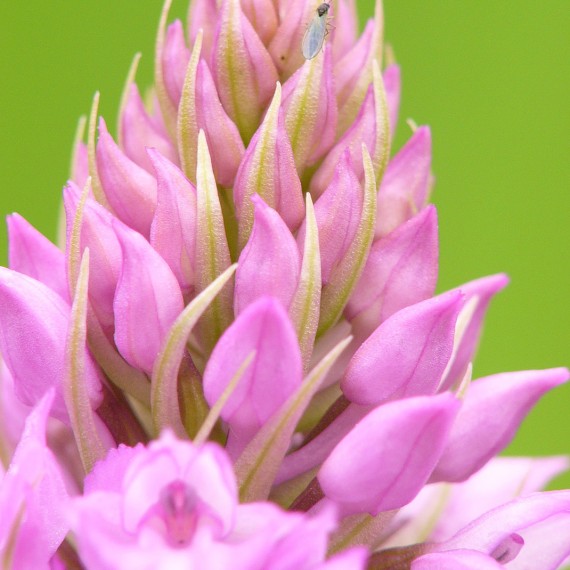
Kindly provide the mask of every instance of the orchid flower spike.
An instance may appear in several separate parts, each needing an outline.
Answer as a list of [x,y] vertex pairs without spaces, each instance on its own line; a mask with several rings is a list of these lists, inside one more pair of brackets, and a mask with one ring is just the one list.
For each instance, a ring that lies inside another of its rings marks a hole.
[[355,0],[190,0],[187,24],[170,20],[167,0],[158,25],[153,86],[136,85],[136,57],[123,94],[117,133],[99,116],[96,95],[89,119],[87,138],[76,140],[72,173],[63,193],[63,243],[58,248],[16,213],[8,217],[9,268],[0,268],[0,561],[1,569],[174,570],[382,570],[561,568],[570,555],[570,491],[540,492],[550,479],[568,468],[568,458],[497,458],[541,397],[569,379],[565,368],[500,373],[472,380],[473,361],[489,304],[509,281],[503,274],[485,277],[435,295],[439,267],[438,214],[429,200],[432,183],[432,140],[429,125],[418,126],[398,153],[390,151],[400,103],[400,68],[384,55],[382,0],[359,36]]

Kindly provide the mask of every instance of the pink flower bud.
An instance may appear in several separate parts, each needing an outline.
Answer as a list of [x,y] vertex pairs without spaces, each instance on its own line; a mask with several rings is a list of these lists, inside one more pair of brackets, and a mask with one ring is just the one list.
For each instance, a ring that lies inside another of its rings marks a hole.
[[256,32],[242,11],[239,0],[224,0],[220,10],[215,42],[212,53],[212,63],[213,73],[221,100],[228,114],[236,124],[244,140],[249,141],[256,129],[264,105],[268,103],[273,93],[275,84],[278,78],[276,69],[270,56]]
[[229,425],[228,451],[234,458],[239,454],[259,429],[299,386],[302,376],[302,364],[300,351],[295,332],[285,310],[279,301],[270,297],[262,297],[243,311],[220,339],[213,352],[204,374],[204,393],[209,404],[214,405],[228,385],[230,381],[249,355],[254,351],[253,361],[244,372],[222,411],[222,417]]
[[122,249],[122,267],[114,301],[115,327],[115,342],[120,353],[132,366],[145,372],[150,375],[157,355],[162,346],[166,333],[184,307],[181,290],[176,278],[167,264],[140,234],[114,222],[113,226]]
[[155,173],[146,151],[147,147],[155,148],[164,156],[174,163],[178,163],[178,157],[175,148],[165,132],[161,129],[157,128],[156,124],[147,113],[136,84],[132,83],[129,89],[127,101],[121,117],[121,128],[123,149],[127,157],[150,173]]
[[424,208],[427,200],[430,180],[431,158],[431,133],[429,127],[419,127],[406,144],[389,163],[378,193],[378,212],[376,230],[376,239],[386,235]]
[[149,173],[125,156],[113,140],[107,130],[104,120],[101,118],[99,128],[100,135],[97,146],[97,167],[105,195],[118,218],[126,224],[146,236],[150,234],[150,228],[156,205],[156,181]]
[[260,297],[266,295],[273,296],[281,302],[284,308],[288,309],[298,285],[301,263],[299,250],[295,241],[289,230],[277,212],[265,204],[257,194],[251,198],[255,207],[253,228],[249,239],[238,260],[234,297],[234,310],[237,317],[245,308]]

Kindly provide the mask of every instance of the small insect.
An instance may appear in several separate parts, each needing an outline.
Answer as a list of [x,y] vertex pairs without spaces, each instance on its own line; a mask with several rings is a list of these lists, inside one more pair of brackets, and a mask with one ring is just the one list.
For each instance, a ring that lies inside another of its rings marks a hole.
[[328,32],[327,27],[327,16],[330,9],[330,4],[325,2],[320,4],[316,10],[316,14],[307,29],[303,38],[302,47],[302,52],[305,59],[309,60],[315,57],[321,50],[326,36]]

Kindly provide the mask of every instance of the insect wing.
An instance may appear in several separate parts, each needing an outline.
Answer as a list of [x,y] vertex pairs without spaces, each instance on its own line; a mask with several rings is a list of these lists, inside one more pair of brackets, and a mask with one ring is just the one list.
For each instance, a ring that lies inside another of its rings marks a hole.
[[308,60],[314,58],[322,48],[326,33],[327,17],[325,13],[323,16],[316,15],[313,19],[305,33],[302,44],[302,52],[304,57]]

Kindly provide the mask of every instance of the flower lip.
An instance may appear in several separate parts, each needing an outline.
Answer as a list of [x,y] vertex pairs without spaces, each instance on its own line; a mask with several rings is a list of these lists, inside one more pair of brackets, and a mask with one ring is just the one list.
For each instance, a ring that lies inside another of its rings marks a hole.
[[194,489],[182,480],[178,479],[173,481],[164,487],[161,491],[158,504],[159,510],[165,525],[167,534],[167,538],[171,546],[176,547],[185,547],[191,542],[197,526],[199,513],[199,499]]

